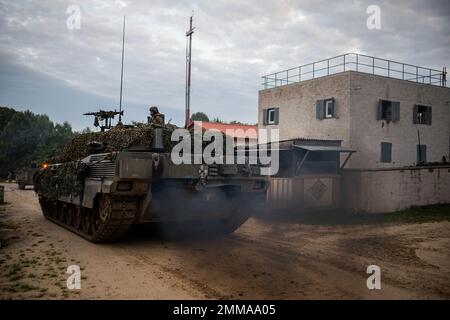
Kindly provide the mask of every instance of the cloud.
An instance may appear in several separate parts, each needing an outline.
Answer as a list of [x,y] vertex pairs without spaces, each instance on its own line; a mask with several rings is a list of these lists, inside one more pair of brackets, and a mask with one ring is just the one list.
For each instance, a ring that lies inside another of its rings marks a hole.
[[[183,123],[185,76],[185,36],[189,16],[194,9],[193,70],[192,109],[228,120],[257,121],[257,97],[262,75],[344,53],[356,52],[437,68],[447,65],[450,54],[450,6],[448,1],[290,1],[286,0],[210,1],[99,1],[58,1],[42,0],[0,1],[0,53],[13,59],[14,65],[51,80],[51,84],[60,83],[59,89],[66,88],[86,95],[98,97],[98,101],[111,101],[111,108],[117,107],[120,78],[122,16],[127,15],[124,87],[124,105],[130,106],[126,116],[134,120],[145,119],[148,105],[159,105],[167,116],[179,124]],[[382,30],[368,30],[366,26],[366,7],[372,3],[381,7]],[[81,30],[70,30],[66,28],[67,7],[74,4],[81,8]],[[33,109],[40,102],[38,97],[30,96],[26,107]],[[58,112],[50,103],[45,111],[51,116]],[[59,91],[57,105],[65,105],[64,95]],[[15,100],[10,94],[8,102]],[[27,86],[35,85],[28,81]]]

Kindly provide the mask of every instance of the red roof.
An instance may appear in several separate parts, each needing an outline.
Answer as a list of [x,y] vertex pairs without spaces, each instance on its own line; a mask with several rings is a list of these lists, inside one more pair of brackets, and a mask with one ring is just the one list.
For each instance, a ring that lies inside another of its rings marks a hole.
[[[223,133],[233,137],[234,138],[252,138],[256,139],[258,135],[258,126],[256,125],[232,124],[228,124],[213,122],[197,121],[193,121],[190,125],[191,129],[194,125],[199,126],[204,130],[210,130],[214,129],[222,132]],[[227,130],[232,130],[232,132],[227,132]]]

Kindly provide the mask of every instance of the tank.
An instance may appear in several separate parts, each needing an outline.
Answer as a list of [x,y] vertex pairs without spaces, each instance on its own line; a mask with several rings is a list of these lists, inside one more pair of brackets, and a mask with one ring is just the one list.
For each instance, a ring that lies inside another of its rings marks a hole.
[[259,174],[259,166],[232,164],[174,164],[171,158],[170,151],[174,143],[169,140],[174,126],[143,125],[133,128],[115,127],[108,131],[78,135],[66,147],[62,155],[45,166],[35,175],[35,188],[45,218],[95,243],[111,242],[120,239],[133,225],[144,224],[153,224],[157,226],[175,226],[181,230],[197,233],[224,234],[232,233],[252,215],[264,201],[268,180]]
[[25,190],[26,186],[29,185],[33,185],[33,179],[34,175],[38,170],[37,166],[33,163],[30,167],[26,167],[19,170],[16,176],[16,181],[20,190]]

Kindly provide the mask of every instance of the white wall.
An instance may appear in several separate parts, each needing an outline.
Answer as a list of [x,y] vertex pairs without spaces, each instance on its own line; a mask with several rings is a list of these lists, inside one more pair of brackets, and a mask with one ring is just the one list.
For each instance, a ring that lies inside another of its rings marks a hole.
[[359,212],[378,213],[391,212],[408,208],[412,206],[418,206],[442,203],[450,203],[450,166],[445,167],[421,167],[397,169],[355,170],[344,170],[342,178],[342,197],[343,207]]

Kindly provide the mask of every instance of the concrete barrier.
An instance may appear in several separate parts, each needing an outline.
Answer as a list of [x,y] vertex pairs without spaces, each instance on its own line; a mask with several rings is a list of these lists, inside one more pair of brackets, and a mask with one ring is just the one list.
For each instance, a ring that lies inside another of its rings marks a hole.
[[344,208],[360,212],[378,213],[391,212],[408,208],[412,206],[419,206],[443,203],[450,203],[450,166],[437,166],[435,167],[411,167],[384,169],[348,169],[344,170],[342,178],[342,203]]

